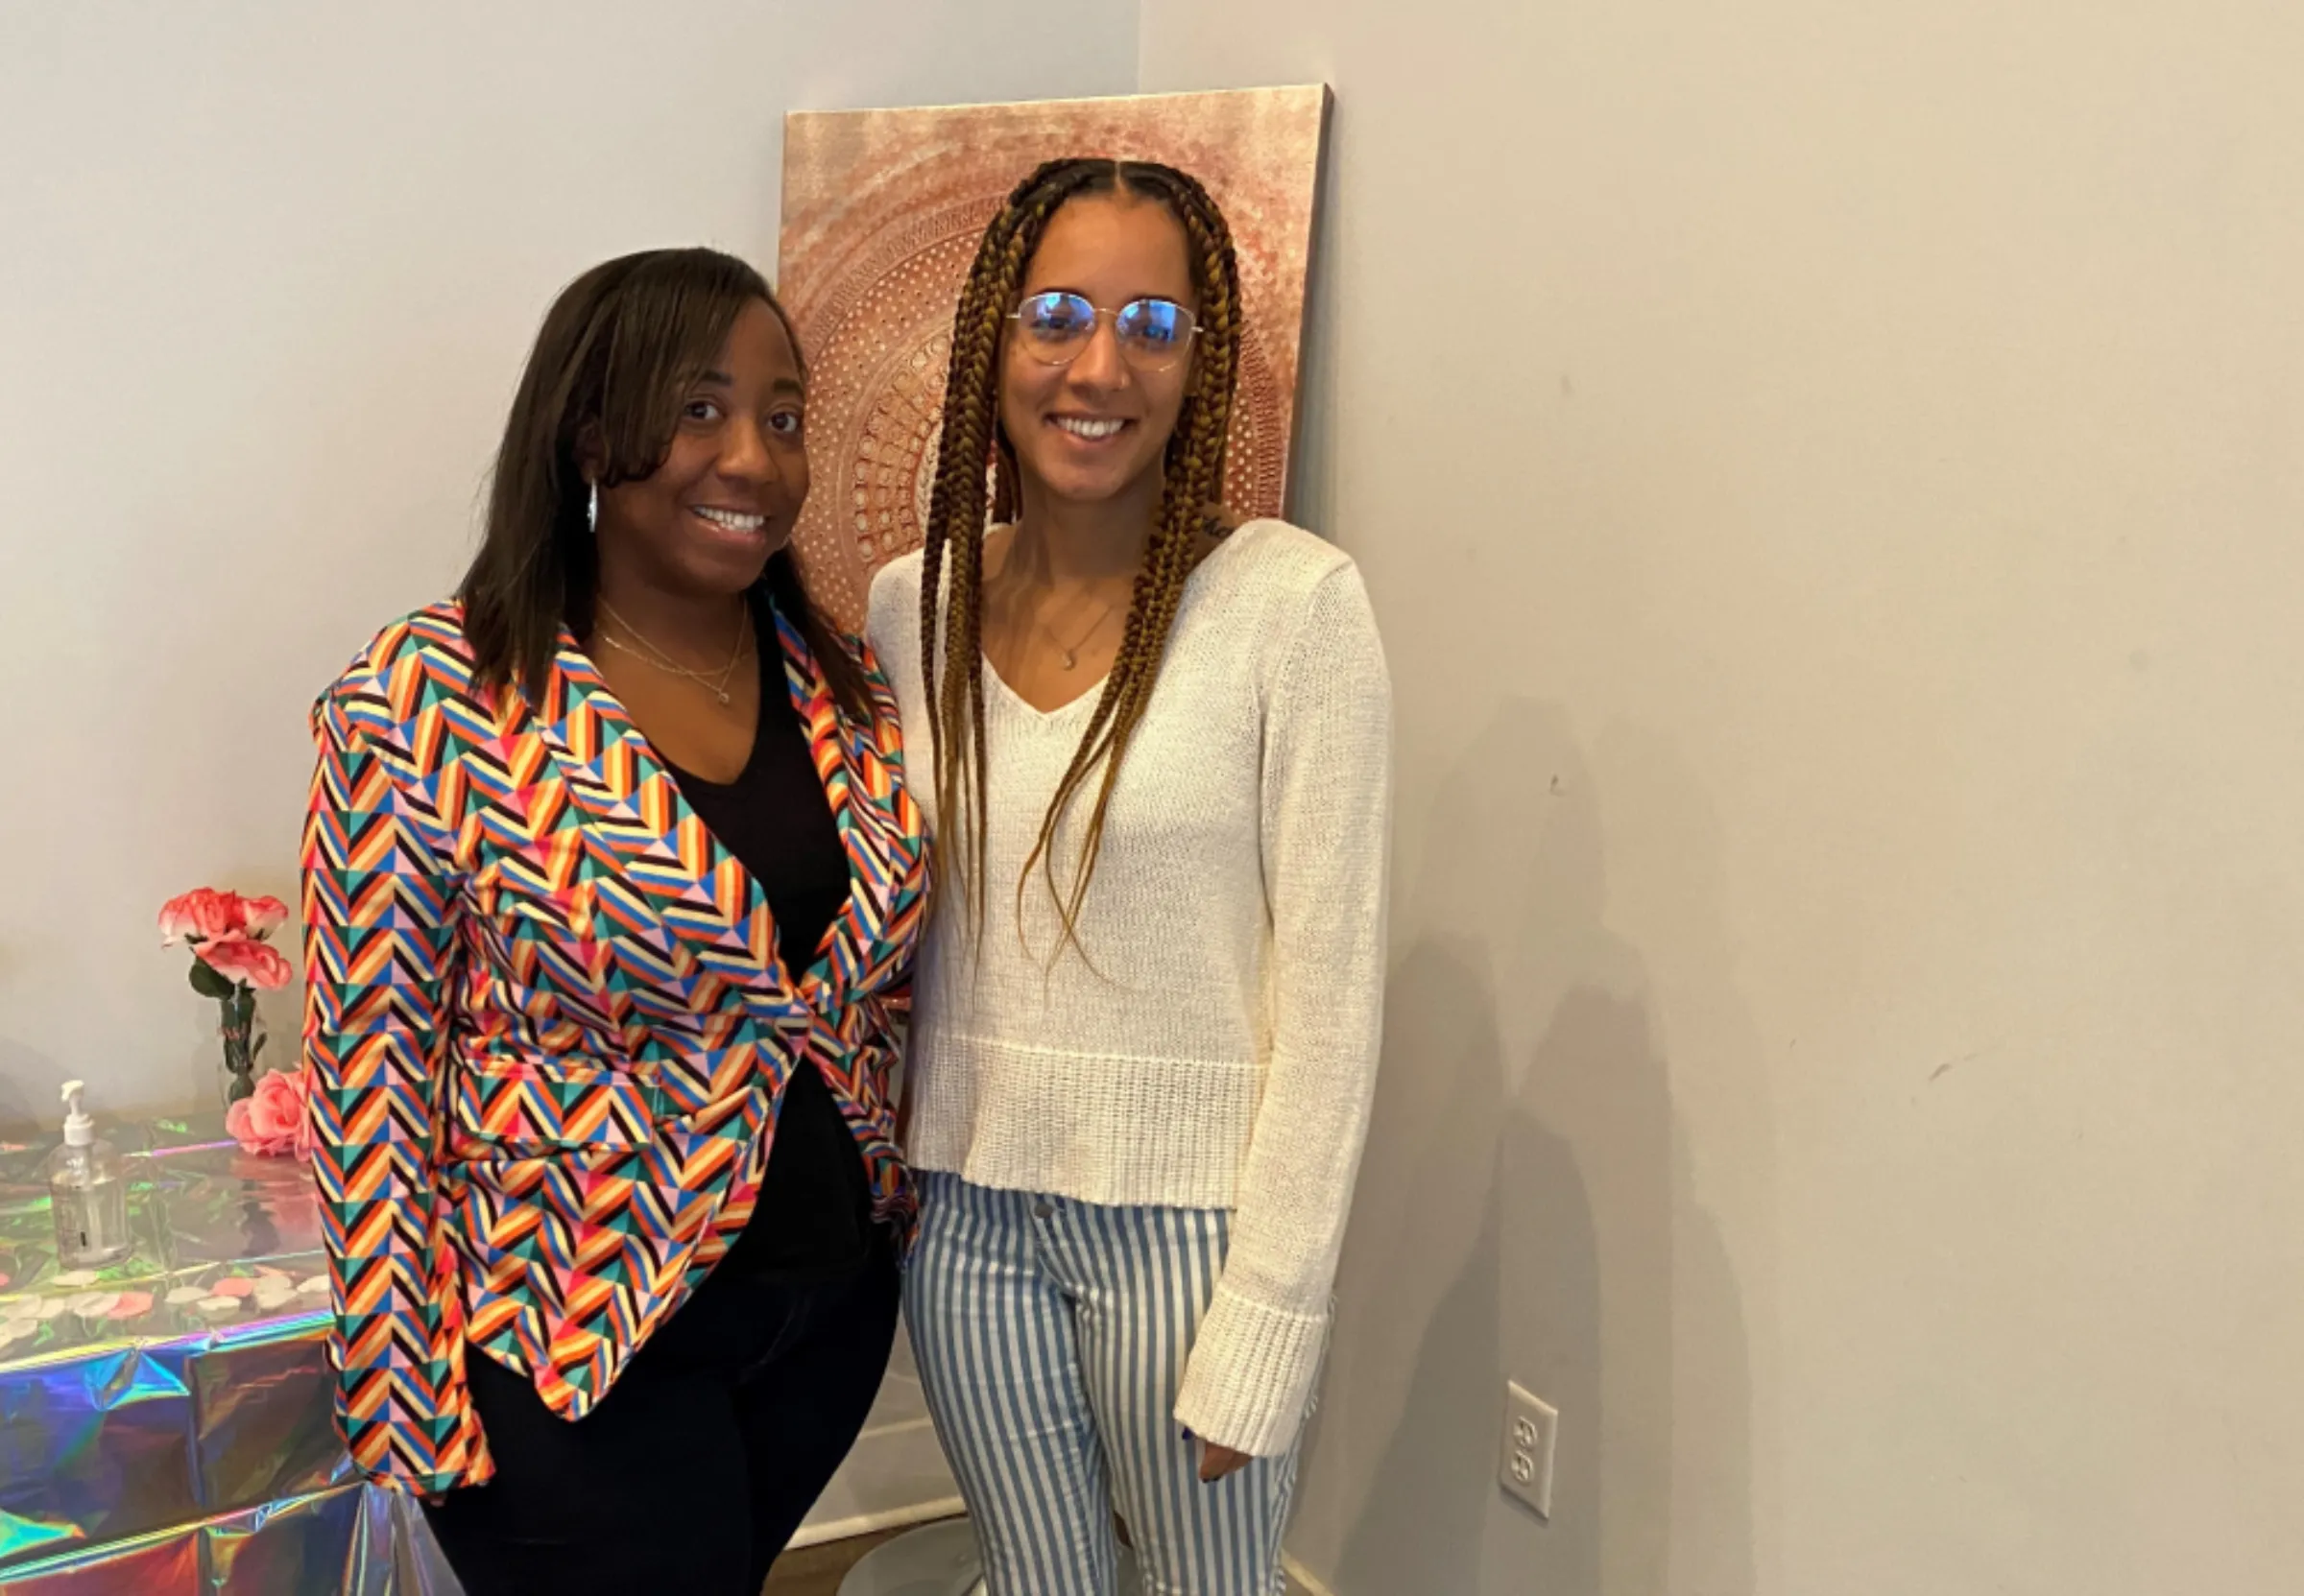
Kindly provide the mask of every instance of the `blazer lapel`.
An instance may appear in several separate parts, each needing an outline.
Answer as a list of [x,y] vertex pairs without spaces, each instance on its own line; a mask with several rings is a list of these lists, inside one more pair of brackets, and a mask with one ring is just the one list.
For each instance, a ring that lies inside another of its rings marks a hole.
[[[778,952],[774,920],[758,884],[695,816],[672,776],[592,662],[564,627],[544,703],[531,706],[539,735],[562,769],[570,805],[582,818],[585,870],[595,878],[598,912],[614,919],[620,945],[657,964],[644,974],[684,993],[700,1013],[717,1006],[720,983],[737,987],[754,1014],[796,1039],[809,1029],[810,1012],[833,1002],[883,962],[888,937],[918,910],[921,827],[899,782],[900,756],[881,743],[879,725],[856,725],[844,717],[798,628],[776,616],[785,686],[804,730],[847,857],[852,892],[805,970],[788,970]],[[696,974],[683,983],[674,949],[685,951]]]
[[763,894],[746,869],[713,838],[684,798],[674,779],[591,661],[564,628],[545,700],[533,707],[538,733],[560,766],[572,808],[581,816],[588,873],[593,876],[598,914],[612,920],[620,952],[643,965],[633,975],[684,997],[687,1008],[702,1014],[718,1008],[723,985],[737,987],[756,1014],[782,1027],[805,1026],[804,1016],[775,958],[775,927]]
[[832,921],[808,969],[785,977],[803,996],[821,1008],[828,989],[838,994],[853,989],[877,961],[878,949],[894,913],[901,913],[917,895],[920,827],[905,825],[899,802],[909,803],[878,744],[879,726],[854,724],[841,713],[828,682],[798,630],[780,614],[777,619],[792,701],[809,738],[811,755],[833,813],[847,857],[851,885],[849,900]]

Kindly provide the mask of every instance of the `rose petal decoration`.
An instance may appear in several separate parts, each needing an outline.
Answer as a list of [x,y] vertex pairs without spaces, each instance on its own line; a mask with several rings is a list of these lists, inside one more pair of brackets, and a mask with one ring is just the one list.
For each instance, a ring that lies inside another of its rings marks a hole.
[[308,1081],[302,1068],[273,1071],[257,1079],[252,1095],[230,1106],[226,1117],[227,1130],[246,1152],[264,1155],[308,1158],[311,1155],[311,1131],[307,1109]]
[[259,990],[273,990],[285,987],[293,977],[293,967],[277,949],[234,933],[197,944],[196,956],[228,980],[248,985]]
[[228,936],[239,929],[243,921],[237,895],[204,887],[168,901],[160,912],[158,924],[166,946],[187,938],[201,941]]
[[239,928],[244,935],[252,939],[261,941],[285,922],[288,916],[287,906],[277,897],[268,895],[263,897],[237,900]]

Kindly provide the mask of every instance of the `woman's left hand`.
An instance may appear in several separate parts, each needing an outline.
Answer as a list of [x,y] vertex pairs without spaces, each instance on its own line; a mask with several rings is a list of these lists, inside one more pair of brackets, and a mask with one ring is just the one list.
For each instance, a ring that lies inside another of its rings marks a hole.
[[1204,1441],[1202,1457],[1199,1468],[1199,1480],[1205,1484],[1215,1483],[1244,1467],[1252,1461],[1248,1454]]

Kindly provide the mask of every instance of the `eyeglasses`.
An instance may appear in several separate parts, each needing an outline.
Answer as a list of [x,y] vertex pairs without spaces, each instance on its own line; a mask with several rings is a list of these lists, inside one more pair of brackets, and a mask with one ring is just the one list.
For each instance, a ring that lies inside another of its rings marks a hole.
[[1197,329],[1194,314],[1173,301],[1157,298],[1139,298],[1116,311],[1100,310],[1083,296],[1068,292],[1048,292],[1028,297],[1008,319],[1017,324],[1020,347],[1028,356],[1047,366],[1068,366],[1089,347],[1100,319],[1111,318],[1119,351],[1130,366],[1140,371],[1164,371],[1174,367],[1186,352]]

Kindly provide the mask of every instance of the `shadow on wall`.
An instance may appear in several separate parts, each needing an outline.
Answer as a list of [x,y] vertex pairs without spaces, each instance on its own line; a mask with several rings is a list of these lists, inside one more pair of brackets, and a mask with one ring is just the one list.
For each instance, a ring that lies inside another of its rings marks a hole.
[[[31,1142],[37,1139],[39,1125],[49,1103],[57,1100],[57,1084],[66,1078],[53,1060],[27,1042],[0,1031],[0,1142]],[[0,939],[0,993],[6,993],[12,984],[35,978],[23,946]],[[60,1120],[60,1105],[55,1116]]]
[[[1696,1207],[1641,955],[1604,926],[1603,839],[1592,775],[1562,711],[1522,701],[1506,703],[1400,836],[1401,891],[1376,1117],[1344,1258],[1334,1349],[1291,1546],[1341,1596],[1655,1596],[1666,1591],[1745,1596],[1755,1590],[1749,1483],[1751,1378],[1739,1286],[1714,1223]],[[1505,1378],[1529,1386],[1563,1414],[1549,1525],[1502,1495],[1497,1476]],[[1545,774],[1524,793],[1499,787],[1496,772]],[[1684,1552],[1672,1542],[1676,1521],[1699,1530]]]
[[[117,1078],[84,1063],[76,1067],[91,1085],[90,1106],[101,1125],[159,1115],[214,1113],[221,1108],[216,1004],[184,988],[181,992],[181,1015],[170,1022],[164,1055],[181,1064],[160,1078],[181,1084],[159,1102],[122,1102]],[[58,1088],[75,1074],[75,1067],[27,1042],[0,1033],[0,1141],[34,1142],[57,1136],[62,1114]],[[269,1037],[262,1059],[265,1070],[300,1068],[301,988],[294,984],[288,989],[259,994],[258,1005]],[[287,940],[275,940],[293,962],[300,957],[300,940],[291,926]],[[188,964],[188,955],[169,949],[166,959]]]
[[38,1141],[43,1122],[61,1119],[60,1105],[51,1111],[48,1101],[57,1095],[51,1084],[66,1079],[54,1060],[12,1038],[0,1035],[0,1141]]

